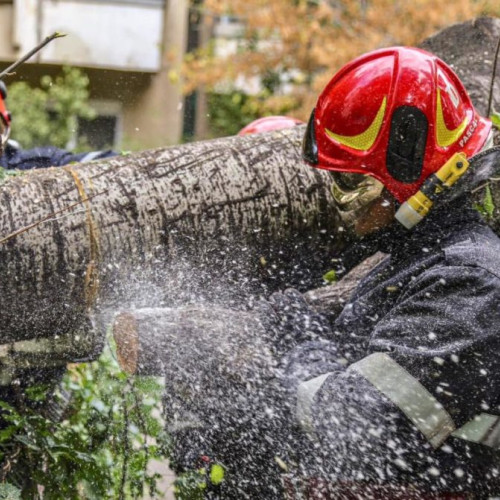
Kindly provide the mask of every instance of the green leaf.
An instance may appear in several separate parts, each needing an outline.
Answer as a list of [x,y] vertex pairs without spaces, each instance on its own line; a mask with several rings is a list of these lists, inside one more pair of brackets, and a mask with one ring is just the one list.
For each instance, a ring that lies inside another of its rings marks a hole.
[[490,119],[495,127],[499,129],[500,129],[500,113],[495,112],[490,115]]
[[492,217],[496,208],[494,204],[492,194],[488,184],[485,189],[485,193],[483,198],[482,203],[478,204],[478,203],[474,204],[474,208],[484,216],[487,217]]
[[335,270],[330,270],[322,276],[323,280],[329,283],[336,283],[338,279]]
[[0,483],[0,500],[21,500],[21,492],[19,489],[12,485],[8,483]]
[[491,190],[489,184],[487,187],[486,185],[485,195],[483,201],[483,206],[485,210],[487,215],[492,218],[495,208],[495,207],[492,196]]
[[210,471],[210,480],[212,484],[217,485],[221,484],[224,480],[224,478],[225,472],[223,467],[219,464],[213,464]]

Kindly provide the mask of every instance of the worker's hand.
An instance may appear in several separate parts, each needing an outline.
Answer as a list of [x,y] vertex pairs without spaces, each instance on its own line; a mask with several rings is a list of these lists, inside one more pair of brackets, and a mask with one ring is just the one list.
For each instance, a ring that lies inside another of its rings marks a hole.
[[262,321],[266,328],[266,338],[271,345],[278,359],[284,354],[301,343],[328,338],[331,331],[331,325],[327,317],[314,310],[306,301],[301,293],[294,289],[288,289],[283,292],[277,292],[271,295],[268,300],[262,300],[255,304],[254,308],[259,314]]

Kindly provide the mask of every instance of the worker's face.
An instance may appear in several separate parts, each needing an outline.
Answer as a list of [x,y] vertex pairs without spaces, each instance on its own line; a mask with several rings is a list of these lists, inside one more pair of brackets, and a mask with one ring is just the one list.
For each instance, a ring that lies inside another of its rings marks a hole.
[[350,174],[338,172],[333,172],[332,194],[337,205],[342,221],[346,228],[359,236],[363,236],[372,233],[390,225],[394,220],[394,200],[381,183],[372,177],[359,174]]

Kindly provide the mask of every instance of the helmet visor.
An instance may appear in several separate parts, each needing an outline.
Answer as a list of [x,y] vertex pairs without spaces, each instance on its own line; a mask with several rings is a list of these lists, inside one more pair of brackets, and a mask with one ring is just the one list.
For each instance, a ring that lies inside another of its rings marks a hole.
[[315,121],[315,109],[313,109],[307,127],[305,135],[304,134],[302,156],[305,161],[312,165],[318,165],[318,148],[316,140],[315,127],[314,123]]
[[380,196],[384,188],[383,184],[374,178],[368,175],[352,173],[338,172],[331,172],[333,179],[331,190],[334,199],[340,210],[348,210],[357,209],[367,205]]

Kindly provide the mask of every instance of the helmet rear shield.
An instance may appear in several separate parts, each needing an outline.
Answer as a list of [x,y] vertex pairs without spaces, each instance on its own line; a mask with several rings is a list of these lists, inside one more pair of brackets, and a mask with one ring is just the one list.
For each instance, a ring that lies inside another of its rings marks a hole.
[[424,113],[418,108],[411,106],[400,106],[392,114],[386,162],[387,169],[390,175],[396,180],[403,183],[413,183],[419,180],[423,170],[428,131],[428,121]]
[[300,120],[286,116],[266,116],[253,121],[240,130],[237,135],[242,136],[258,133],[262,133],[291,128],[297,125],[302,125],[305,123]]

